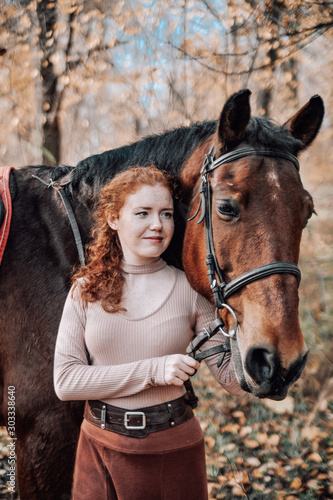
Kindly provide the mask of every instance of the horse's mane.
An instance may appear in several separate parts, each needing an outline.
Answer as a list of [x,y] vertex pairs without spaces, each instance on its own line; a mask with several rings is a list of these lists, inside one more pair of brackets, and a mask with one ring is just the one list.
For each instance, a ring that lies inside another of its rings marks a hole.
[[[94,186],[98,189],[117,173],[135,165],[147,166],[153,164],[178,176],[182,167],[198,145],[215,132],[217,121],[207,121],[194,123],[187,127],[182,127],[155,135],[148,136],[134,143],[91,156],[79,162],[76,167],[59,166],[54,168],[38,166],[38,174],[42,176],[47,171],[52,180],[59,180],[71,171],[71,188],[75,190],[83,179],[87,185]],[[268,147],[272,149],[282,150],[296,155],[302,146],[301,142],[292,136],[287,129],[264,117],[251,117],[244,136],[243,141],[255,148],[262,147]]]
[[132,166],[136,165],[147,166],[153,164],[176,175],[179,173],[181,167],[190,156],[198,145],[216,131],[216,121],[206,121],[208,122],[195,123],[187,127],[182,127],[156,135],[149,136],[131,144],[95,155],[83,160],[77,164],[76,170],[73,174],[73,186],[84,177],[87,184],[91,185],[98,180],[100,184],[103,184],[115,174]]

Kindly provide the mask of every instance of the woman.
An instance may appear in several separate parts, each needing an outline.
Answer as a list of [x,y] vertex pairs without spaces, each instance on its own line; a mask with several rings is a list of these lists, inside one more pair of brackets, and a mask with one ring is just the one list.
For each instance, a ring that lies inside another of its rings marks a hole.
[[[171,241],[174,230],[174,184],[170,177],[154,167],[136,167],[119,174],[101,191],[94,232],[94,239],[89,249],[89,262],[76,275],[65,305],[56,344],[54,375],[56,393],[61,400],[87,400],[76,458],[73,495],[74,500],[92,499],[147,500],[204,500],[207,496],[207,488],[203,434],[187,397],[184,383],[199,367],[199,362],[184,354],[188,343],[211,322],[214,316],[214,307],[190,287],[184,273],[166,264],[161,257]],[[218,370],[214,357],[207,363],[218,380],[226,389],[235,394],[244,394],[234,376],[234,370],[229,355]],[[216,339],[215,344],[224,341],[223,336]]]

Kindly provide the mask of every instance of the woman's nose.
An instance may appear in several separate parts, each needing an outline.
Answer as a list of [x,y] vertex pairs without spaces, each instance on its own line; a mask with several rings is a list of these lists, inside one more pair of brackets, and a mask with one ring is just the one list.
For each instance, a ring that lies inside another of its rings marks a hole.
[[152,218],[151,223],[150,225],[151,229],[158,230],[162,228],[162,223],[159,215],[154,215]]

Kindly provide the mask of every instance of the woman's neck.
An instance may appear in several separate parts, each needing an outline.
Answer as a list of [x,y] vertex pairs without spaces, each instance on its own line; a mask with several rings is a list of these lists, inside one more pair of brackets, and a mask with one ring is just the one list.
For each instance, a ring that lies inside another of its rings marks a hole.
[[124,273],[131,274],[148,274],[156,272],[161,270],[167,265],[165,261],[161,258],[158,258],[158,259],[150,263],[138,265],[136,264],[131,264],[125,261],[121,261],[121,269]]

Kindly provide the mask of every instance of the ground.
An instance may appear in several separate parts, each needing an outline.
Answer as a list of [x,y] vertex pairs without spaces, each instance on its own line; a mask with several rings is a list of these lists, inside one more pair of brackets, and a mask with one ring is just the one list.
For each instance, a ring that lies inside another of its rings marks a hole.
[[201,369],[200,379],[194,384],[200,396],[200,403],[197,414],[205,433],[209,498],[230,500],[236,498],[280,500],[292,500],[333,499],[333,370],[330,362],[320,364],[314,374],[310,359],[309,367],[302,378],[291,390],[286,400],[279,402],[264,400],[260,401],[250,397],[237,398],[229,395],[219,388],[207,369]]

